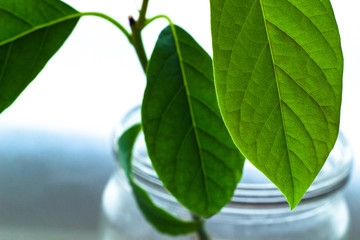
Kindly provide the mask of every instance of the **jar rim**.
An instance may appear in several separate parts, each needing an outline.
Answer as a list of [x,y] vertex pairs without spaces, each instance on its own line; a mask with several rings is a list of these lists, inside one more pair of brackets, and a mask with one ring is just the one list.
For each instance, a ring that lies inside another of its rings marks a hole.
[[[340,132],[336,143],[328,158],[319,174],[305,194],[301,202],[312,201],[334,193],[342,189],[348,180],[352,166],[352,152],[342,132]],[[286,199],[276,186],[268,180],[264,176],[260,171],[256,169],[246,160],[244,168],[244,175],[238,184],[232,199],[231,203],[254,204],[271,204],[275,203],[288,205]],[[144,139],[142,133],[137,140],[133,157],[133,170],[135,178],[143,184],[162,191],[166,192],[153,167],[147,153]],[[141,109],[140,105],[131,109],[123,119],[120,126],[116,129],[114,140],[126,129],[133,124],[140,122],[140,113]],[[245,179],[245,173],[250,172],[256,176],[261,176],[262,180],[255,182]],[[116,152],[117,147],[114,143]]]

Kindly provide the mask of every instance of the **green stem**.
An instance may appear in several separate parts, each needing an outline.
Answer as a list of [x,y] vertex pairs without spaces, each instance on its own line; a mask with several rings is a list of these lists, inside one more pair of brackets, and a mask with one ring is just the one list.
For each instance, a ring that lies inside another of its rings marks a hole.
[[129,19],[131,30],[132,30],[131,41],[130,41],[134,48],[137,54],[139,60],[141,64],[143,71],[146,73],[147,66],[148,62],[148,60],[143,43],[141,32],[141,31],[143,27],[139,24],[140,22],[135,21],[131,16]]
[[199,240],[210,240],[210,237],[207,235],[205,230],[203,226],[201,228],[197,230],[197,233]]
[[148,6],[149,0],[143,0],[142,6],[140,10],[138,22],[141,27],[141,30],[144,26],[144,24],[146,20],[146,14]]
[[168,21],[168,23],[172,26],[174,25],[170,18],[168,16],[164,15],[158,15],[156,16],[146,20],[144,27],[151,23],[152,22],[158,19],[162,18]]
[[83,16],[96,16],[104,19],[108,21],[114,25],[127,37],[130,42],[131,40],[131,36],[129,32],[118,22],[112,18],[105,14],[97,12],[77,12],[79,13],[72,14],[46,23],[41,25],[39,25],[17,35],[4,41],[0,42],[0,46],[1,46],[25,36],[38,30],[46,28],[69,20],[78,19]]
[[108,21],[117,27],[128,39],[130,41],[131,36],[129,32],[127,31],[125,27],[124,27],[118,22],[116,20],[105,14],[97,12],[84,12],[79,14],[80,18],[82,16],[96,16],[104,19]]
[[[196,233],[197,235],[199,240],[210,240],[212,239],[208,236],[204,227],[204,225],[203,223],[199,229],[198,229]],[[193,220],[198,221],[202,219],[198,216],[192,213],[192,216]]]
[[143,0],[142,6],[140,10],[139,11],[139,17],[137,21],[135,21],[133,17],[129,17],[129,21],[132,32],[131,39],[130,43],[131,42],[137,54],[139,60],[145,73],[147,68],[148,60],[145,50],[143,42],[141,33],[146,24],[147,20],[146,19],[146,14],[149,2],[149,0]]

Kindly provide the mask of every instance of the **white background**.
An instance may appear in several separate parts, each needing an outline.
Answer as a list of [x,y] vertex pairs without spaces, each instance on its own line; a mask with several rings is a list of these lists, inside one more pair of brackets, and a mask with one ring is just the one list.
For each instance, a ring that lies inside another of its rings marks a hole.
[[[127,40],[117,28],[103,19],[88,16],[82,18],[72,34],[61,49],[50,61],[36,79],[17,100],[13,105],[0,116],[0,124],[39,128],[52,131],[69,132],[76,132],[109,139],[116,123],[127,109],[141,101],[145,80],[142,70],[133,50]],[[342,43],[345,59],[344,87],[341,126],[353,148],[358,159],[360,155],[359,145],[360,123],[359,105],[360,101],[360,46],[360,20],[357,16],[360,9],[360,4],[358,0],[332,0],[342,38]],[[167,14],[173,22],[185,28],[211,54],[211,42],[209,18],[209,0],[151,0],[149,6],[148,17],[160,14]],[[128,15],[137,16],[137,9],[141,4],[141,0],[66,0],[66,2],[80,11],[96,11],[106,13],[128,28]],[[149,56],[158,34],[167,24],[165,20],[158,20],[144,31],[144,40]]]

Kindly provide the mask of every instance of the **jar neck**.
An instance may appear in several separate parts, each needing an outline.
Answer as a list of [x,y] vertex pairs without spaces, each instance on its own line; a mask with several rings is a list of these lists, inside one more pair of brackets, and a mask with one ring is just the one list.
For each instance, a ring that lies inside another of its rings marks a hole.
[[[244,174],[242,179],[235,190],[234,195],[230,203],[222,209],[221,213],[227,215],[236,213],[239,216],[245,216],[250,213],[260,215],[267,215],[277,213],[277,216],[283,218],[290,214],[294,216],[296,214],[300,217],[308,215],[310,212],[325,211],[329,201],[333,201],[341,191],[348,180],[352,164],[352,153],[343,135],[340,133],[336,144],[328,159],[317,177],[304,196],[303,199],[294,211],[290,211],[289,206],[285,198],[279,190],[268,180],[264,176],[261,172],[256,169],[247,161],[244,167]],[[164,188],[156,173],[152,167],[151,162],[148,156],[143,135],[141,134],[135,144],[133,158],[133,171],[135,180],[151,195],[154,201],[163,206],[169,206],[172,210],[176,209],[180,212],[187,212]],[[135,123],[140,122],[140,107],[138,106],[129,112],[122,122],[122,130]]]

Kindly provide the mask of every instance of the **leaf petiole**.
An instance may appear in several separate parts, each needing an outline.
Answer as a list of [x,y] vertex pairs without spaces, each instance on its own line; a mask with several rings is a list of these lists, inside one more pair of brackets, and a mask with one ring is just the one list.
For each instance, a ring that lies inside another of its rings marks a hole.
[[119,22],[107,15],[102,13],[96,12],[82,12],[84,13],[80,13],[80,17],[83,16],[96,16],[104,19],[108,21],[114,25],[130,40],[131,34],[127,31],[125,27],[122,26]]
[[[200,240],[211,240],[211,239],[206,232],[206,230],[204,226],[204,225],[205,224],[201,225],[199,229],[197,231],[197,235],[199,239]],[[201,218],[198,216],[192,213],[192,219],[195,221],[201,221]]]
[[164,15],[159,15],[155,16],[151,18],[146,20],[144,24],[144,27],[151,23],[152,22],[158,19],[163,18],[167,20],[170,26],[174,26],[174,24],[168,16]]
[[37,26],[32,28],[27,31],[25,31],[20,34],[1,42],[0,41],[0,46],[4,45],[10,42],[14,41],[31,33],[41,29],[45,28],[70,20],[82,17],[83,16],[96,16],[104,19],[110,22],[114,25],[127,37],[130,42],[131,38],[131,34],[127,31],[125,27],[124,27],[118,22],[116,20],[105,14],[97,12],[80,12],[78,13],[72,14],[62,18],[57,19],[53,21],[48,22],[48,23]]

